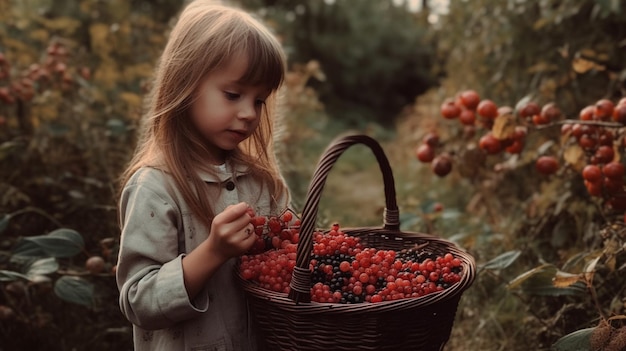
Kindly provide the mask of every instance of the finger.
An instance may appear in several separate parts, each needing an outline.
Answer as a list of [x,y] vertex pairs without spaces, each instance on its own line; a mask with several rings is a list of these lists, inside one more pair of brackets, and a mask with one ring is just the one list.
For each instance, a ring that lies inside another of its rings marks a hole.
[[240,202],[240,203],[233,205],[228,206],[225,210],[218,215],[222,223],[227,223],[232,222],[246,214],[250,206],[244,202]]
[[256,235],[254,235],[254,231],[249,227],[245,228],[246,235],[242,241],[242,245],[245,249],[245,251],[249,250],[254,244],[256,241]]

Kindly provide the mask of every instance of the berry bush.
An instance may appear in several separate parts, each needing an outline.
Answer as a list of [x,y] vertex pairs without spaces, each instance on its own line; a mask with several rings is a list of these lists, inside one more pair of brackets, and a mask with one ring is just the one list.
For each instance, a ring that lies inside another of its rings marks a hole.
[[[512,249],[505,252],[489,251],[473,252],[477,256],[484,256],[482,284],[499,284],[529,307],[536,322],[551,328],[537,327],[538,345],[550,345],[559,350],[572,350],[571,345],[587,344],[601,336],[606,343],[623,333],[626,311],[624,289],[623,271],[626,263],[626,194],[623,156],[626,152],[626,121],[624,117],[626,99],[598,99],[581,108],[577,114],[569,117],[555,101],[536,102],[525,97],[511,107],[480,96],[478,91],[467,89],[443,100],[437,111],[439,122],[431,126],[413,146],[415,159],[438,178],[452,177],[473,186],[476,192],[468,208],[473,211],[482,208],[494,227],[502,226],[496,218],[518,215],[520,221],[499,230],[510,235],[507,246]],[[518,263],[536,266],[511,278],[502,272]],[[535,184],[528,199],[526,184]],[[611,326],[613,335],[601,327]],[[467,241],[467,246],[476,247],[476,242]],[[519,204],[526,207],[522,213]]]

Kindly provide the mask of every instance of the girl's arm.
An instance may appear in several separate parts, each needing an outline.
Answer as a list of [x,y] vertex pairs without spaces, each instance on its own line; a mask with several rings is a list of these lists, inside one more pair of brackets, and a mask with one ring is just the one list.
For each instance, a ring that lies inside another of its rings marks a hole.
[[255,241],[255,237],[252,233],[254,228],[250,222],[250,206],[244,202],[229,206],[213,220],[209,237],[195,249],[185,256],[182,261],[185,286],[190,299],[194,299],[197,294],[202,290],[207,281],[224,262],[233,257],[240,256],[251,248]]
[[175,201],[161,185],[164,180],[157,171],[146,170],[131,179],[132,183],[123,190],[120,205],[120,220],[122,228],[116,274],[117,282],[120,293],[119,303],[121,311],[130,322],[144,329],[160,329],[168,327],[176,323],[199,315],[208,309],[208,297],[199,296],[195,301],[190,299],[185,288],[178,239],[182,229],[181,216]]
[[254,234],[249,240],[245,228],[250,222],[250,216],[246,214],[248,206],[243,203],[229,207],[214,218],[210,237],[186,256],[180,253],[178,239],[183,227],[180,221],[182,217],[176,202],[162,185],[167,181],[160,171],[146,170],[131,179],[131,183],[123,191],[120,203],[120,211],[122,230],[117,268],[117,282],[120,293],[120,308],[125,317],[134,324],[144,329],[162,329],[184,320],[198,316],[208,309],[208,295],[199,293],[206,286],[206,282],[227,259],[248,250],[254,241]]

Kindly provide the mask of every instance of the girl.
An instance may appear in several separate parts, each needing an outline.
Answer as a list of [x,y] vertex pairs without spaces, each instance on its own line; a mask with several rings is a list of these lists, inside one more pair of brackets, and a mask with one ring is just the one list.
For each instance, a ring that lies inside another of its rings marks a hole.
[[122,229],[117,274],[121,311],[133,325],[135,350],[252,350],[256,348],[243,292],[236,282],[234,271],[237,257],[250,249],[256,239],[250,219],[255,213],[278,214],[288,206],[289,194],[271,150],[272,112],[276,102],[276,93],[282,83],[286,69],[286,59],[278,41],[266,28],[242,10],[216,5],[211,2],[198,0],[188,5],[181,13],[158,63],[143,132],[135,155],[122,176],[119,210]]

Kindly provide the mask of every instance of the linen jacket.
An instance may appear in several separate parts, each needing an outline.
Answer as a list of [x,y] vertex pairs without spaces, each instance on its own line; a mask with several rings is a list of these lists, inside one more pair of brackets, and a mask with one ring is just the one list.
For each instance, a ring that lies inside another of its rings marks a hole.
[[[208,237],[209,231],[191,212],[180,193],[174,187],[173,178],[166,172],[155,168],[143,167],[134,174],[122,191],[120,206],[121,239],[116,275],[120,295],[119,302],[122,313],[133,325],[134,348],[138,351],[149,350],[216,350],[256,350],[255,335],[249,316],[245,297],[235,275],[237,259],[233,258],[222,265],[194,300],[190,300],[185,289],[181,261],[185,254],[195,248]],[[246,169],[238,166],[234,173],[237,177],[233,183],[233,173],[222,170],[218,171],[217,178],[210,174],[198,173],[208,186],[220,187],[219,196],[211,201],[215,213],[219,213],[229,206],[246,200],[259,215],[279,213],[288,205],[288,196],[279,204],[273,201],[266,187],[261,187],[259,181],[246,174]]]

